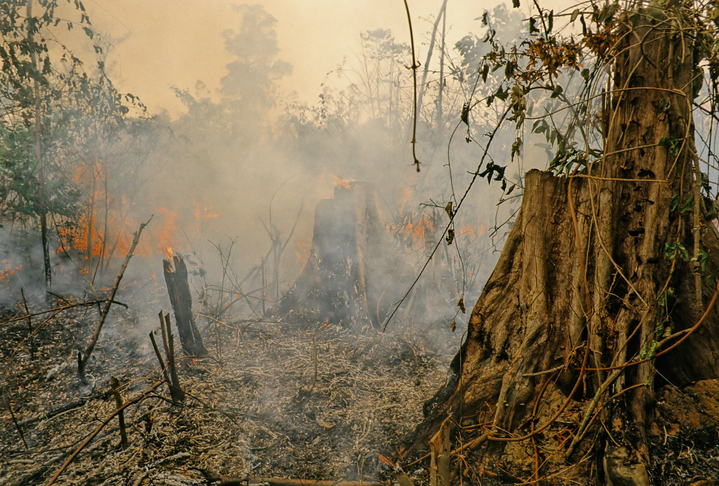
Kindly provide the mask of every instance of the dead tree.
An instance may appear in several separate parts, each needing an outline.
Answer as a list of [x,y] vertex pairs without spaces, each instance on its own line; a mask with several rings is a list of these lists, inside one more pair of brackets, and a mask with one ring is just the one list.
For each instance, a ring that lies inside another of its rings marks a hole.
[[472,313],[467,338],[456,359],[457,378],[429,404],[427,421],[420,426],[402,457],[425,446],[449,414],[454,420],[454,437],[463,439],[454,451],[467,461],[478,460],[475,470],[496,468],[498,457],[530,470],[532,484],[552,467],[564,477],[587,478],[616,485],[651,485],[651,453],[653,413],[658,387],[667,382],[678,387],[719,376],[719,316],[716,311],[719,241],[715,226],[705,216],[702,180],[694,142],[692,107],[703,39],[690,6],[675,4],[655,12],[642,8],[622,14],[612,25],[606,13],[615,82],[603,113],[605,142],[602,156],[566,178],[534,170],[526,174],[524,199],[499,260]]
[[196,325],[192,311],[192,300],[188,280],[188,274],[186,266],[181,256],[173,255],[173,262],[164,258],[163,263],[164,275],[179,334],[182,347],[186,354],[193,356],[205,356],[209,353],[204,346],[201,335]]

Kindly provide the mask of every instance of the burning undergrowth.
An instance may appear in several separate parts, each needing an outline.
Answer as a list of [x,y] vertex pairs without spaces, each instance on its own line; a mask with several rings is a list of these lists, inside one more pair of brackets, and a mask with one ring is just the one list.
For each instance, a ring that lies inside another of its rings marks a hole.
[[[233,319],[228,313],[223,320],[199,320],[210,357],[205,359],[178,358],[178,372],[187,397],[183,406],[172,405],[165,384],[125,410],[129,447],[121,449],[117,419],[110,421],[58,479],[56,484],[205,484],[201,470],[232,476],[373,479],[382,477],[384,467],[375,454],[390,454],[422,418],[422,404],[446,379],[445,373],[460,336],[414,322],[398,323],[384,334],[368,329],[352,331],[338,325],[305,325],[291,320]],[[116,305],[86,371],[89,385],[82,385],[77,378],[76,350],[87,342],[98,316],[97,305],[78,305],[70,300],[48,303],[55,311],[27,318],[7,310],[0,328],[3,377],[3,427],[0,436],[0,474],[4,485],[44,484],[87,436],[117,408],[110,385],[111,376],[118,377],[125,401],[132,400],[162,378],[146,332],[156,326],[146,315]]]

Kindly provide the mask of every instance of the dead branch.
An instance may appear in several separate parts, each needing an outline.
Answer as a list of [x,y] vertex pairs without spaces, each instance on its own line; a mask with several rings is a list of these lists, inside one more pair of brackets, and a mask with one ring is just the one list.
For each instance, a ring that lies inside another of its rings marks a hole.
[[200,471],[207,481],[212,482],[219,481],[219,486],[243,486],[247,484],[256,484],[267,483],[271,486],[384,486],[384,483],[375,481],[326,480],[293,479],[270,477],[235,477],[222,475],[204,469],[194,468],[198,471]]
[[19,427],[24,427],[31,424],[54,417],[61,414],[81,407],[85,405],[88,400],[86,397],[81,399],[59,407],[41,415],[37,417],[30,418],[19,423]]
[[132,244],[117,275],[112,289],[110,295],[107,300],[99,321],[94,333],[84,353],[78,358],[78,374],[84,382],[84,370],[88,360],[97,342],[101,330],[108,314],[121,280],[137,245],[139,242],[142,231],[150,222],[152,217],[146,222],[141,224],[137,232],[135,232]]
[[30,356],[31,360],[34,359],[34,345],[32,337],[33,333],[32,323],[32,319],[30,315],[29,309],[26,298],[24,293],[24,289],[21,288],[21,293],[23,301],[25,316],[26,314],[28,329],[29,333],[28,338],[30,346]]
[[[26,313],[22,315],[13,317],[3,321],[0,324],[7,324],[27,319],[27,318],[34,317],[50,313],[55,313],[74,308],[79,307],[96,305],[104,302],[108,302],[108,299],[101,299],[87,302],[78,302],[69,304],[62,306],[49,309],[28,314]],[[128,308],[127,304],[114,300],[112,300],[112,303]]]
[[21,426],[18,422],[14,413],[12,406],[12,402],[8,393],[7,390],[4,390],[5,400],[7,407],[10,412],[11,417],[17,430],[20,437],[21,438],[26,450],[30,450],[24,436]]
[[272,486],[384,486],[384,483],[375,481],[326,480],[291,479],[267,477],[251,477],[246,481],[250,484],[268,483]]
[[154,332],[150,332],[149,335],[156,355],[160,364],[163,375],[166,382],[171,389],[171,384],[168,373],[167,368],[160,352],[154,336]]
[[45,486],[51,486],[75,458],[99,433],[114,417],[130,406],[143,400],[163,383],[162,380],[155,383],[141,394],[126,402],[119,408],[109,415],[76,449],[51,478]]
[[174,402],[184,402],[185,395],[183,390],[181,389],[175,364],[174,351],[174,342],[171,330],[171,323],[169,313],[164,315],[164,323],[163,320],[163,314],[161,310],[159,314],[160,320],[163,343],[168,362],[168,367],[171,380],[168,384],[170,386],[171,396]]

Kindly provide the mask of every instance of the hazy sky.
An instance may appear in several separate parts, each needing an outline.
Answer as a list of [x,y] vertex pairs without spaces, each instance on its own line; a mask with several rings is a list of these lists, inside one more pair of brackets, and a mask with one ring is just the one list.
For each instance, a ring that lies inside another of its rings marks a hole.
[[[97,31],[109,35],[115,45],[110,61],[111,75],[120,90],[140,96],[153,112],[165,107],[174,115],[182,108],[169,88],[173,85],[193,90],[197,81],[201,79],[210,90],[215,90],[224,72],[224,66],[230,59],[224,50],[221,31],[239,26],[239,14],[232,9],[233,4],[260,4],[278,20],[276,27],[281,58],[294,66],[293,76],[284,85],[285,91],[295,91],[301,101],[314,102],[327,75],[341,63],[344,56],[352,56],[357,50],[360,33],[369,29],[391,28],[398,42],[410,42],[403,0],[261,0],[257,1],[223,0],[86,0],[85,4]],[[498,3],[485,0],[449,0],[447,26],[451,28],[449,40],[453,42],[469,31],[480,31],[480,24],[476,18]],[[420,60],[426,55],[426,34],[431,26],[427,18],[436,16],[443,0],[409,0]]]

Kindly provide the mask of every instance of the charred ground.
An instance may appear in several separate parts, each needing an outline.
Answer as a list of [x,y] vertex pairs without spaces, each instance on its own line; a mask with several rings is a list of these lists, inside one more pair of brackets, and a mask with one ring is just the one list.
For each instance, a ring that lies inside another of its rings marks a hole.
[[[400,326],[383,334],[370,329],[354,333],[334,324],[256,321],[205,325],[203,331],[211,357],[203,360],[179,359],[180,382],[188,395],[184,406],[172,405],[165,384],[126,412],[130,447],[122,451],[116,419],[110,422],[58,479],[56,484],[205,484],[199,469],[229,476],[269,476],[316,479],[378,479],[386,476],[387,467],[378,460],[377,453],[390,455],[409,431],[422,420],[422,403],[444,384],[453,339],[443,332],[418,332],[417,324]],[[88,340],[98,313],[97,306],[82,306],[33,318],[34,333],[31,339],[26,319],[14,320],[19,314],[6,308],[0,330],[0,346],[4,379],[2,416],[0,476],[4,485],[44,484],[78,446],[116,407],[110,387],[110,376],[118,377],[125,400],[133,398],[161,378],[145,329],[153,325],[135,311],[116,307],[86,371],[89,385],[82,385],[77,378],[76,350]],[[52,309],[64,306],[65,301],[44,304]]]

